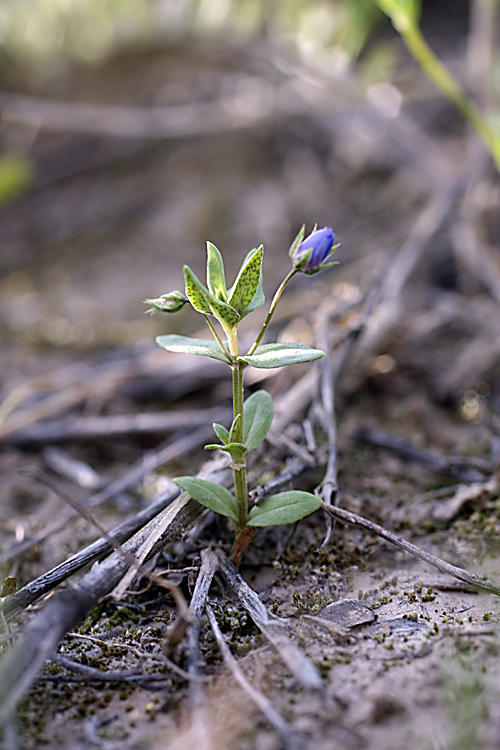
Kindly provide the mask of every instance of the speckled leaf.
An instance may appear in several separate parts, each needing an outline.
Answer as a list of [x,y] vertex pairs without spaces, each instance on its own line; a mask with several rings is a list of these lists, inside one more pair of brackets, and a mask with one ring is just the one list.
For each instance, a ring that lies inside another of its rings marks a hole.
[[263,247],[262,246],[250,252],[244,262],[239,272],[235,282],[231,290],[228,302],[233,307],[241,314],[253,301],[260,287],[263,252]]
[[207,241],[207,285],[210,292],[218,299],[225,301],[227,300],[227,293],[223,260],[221,253],[216,246]]
[[186,295],[194,309],[201,313],[208,315],[212,315],[212,311],[208,302],[207,296],[207,292],[192,270],[188,266],[184,266],[185,290]]
[[225,325],[231,328],[235,327],[239,321],[241,316],[239,314],[232,306],[222,301],[217,300],[213,295],[209,295],[209,303],[213,313],[223,325]]
[[253,355],[243,355],[239,359],[254,367],[266,369],[301,363],[318,359],[324,356],[324,352],[320,350],[312,348],[305,344],[301,343],[286,343],[267,344],[257,347]]
[[174,479],[173,482],[179,486],[187,492],[196,500],[206,507],[237,522],[238,521],[236,500],[229,490],[215,483],[194,477],[182,476]]
[[263,283],[262,264],[261,264],[257,289],[253,298],[249,305],[242,310],[240,314],[242,319],[244,317],[254,310],[262,306],[265,302],[265,297],[263,289]]
[[194,309],[206,315],[215,315],[220,322],[230,328],[234,328],[240,319],[239,313],[228,304],[218,299],[205,288],[188,266],[184,266],[184,272],[186,288],[186,295],[189,299]]
[[231,362],[222,351],[217,342],[207,339],[194,338],[173,334],[156,337],[156,341],[159,346],[169,351],[183,353],[206,356],[228,363]]
[[249,514],[247,525],[255,527],[271,526],[294,523],[318,509],[322,503],[321,499],[311,493],[300,491],[289,491],[276,494],[265,498],[261,504],[253,507]]

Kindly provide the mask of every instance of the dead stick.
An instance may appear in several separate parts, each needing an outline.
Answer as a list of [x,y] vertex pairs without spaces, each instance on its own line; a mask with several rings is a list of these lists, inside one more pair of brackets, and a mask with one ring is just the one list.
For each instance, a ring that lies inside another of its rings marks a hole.
[[213,611],[208,602],[205,607],[209,620],[212,631],[215,637],[225,663],[230,670],[235,680],[250,698],[257,706],[272,726],[279,732],[283,739],[287,750],[297,750],[302,746],[297,737],[293,734],[290,726],[279,714],[264,694],[253,687],[246,677],[230,650],[219,627]]
[[[218,568],[218,560],[213,554],[207,554],[207,550],[203,550],[201,554],[201,566],[190,606],[190,613],[193,619],[188,635],[188,645],[189,661],[188,672],[191,677],[199,679],[200,654],[199,649],[200,627],[199,621],[203,613],[213,577]],[[190,694],[191,704],[194,712],[200,705],[205,706],[206,696],[200,681],[190,683]]]
[[478,576],[444,561],[396,535],[377,524],[359,515],[335,506],[323,504],[323,510],[332,517],[361,527],[380,536],[398,547],[410,553],[446,573],[475,587],[500,596],[500,587]]
[[368,428],[360,428],[356,435],[357,439],[374,446],[390,451],[403,458],[420,462],[428,466],[434,471],[442,473],[455,478],[464,483],[474,483],[484,481],[484,473],[491,474],[493,469],[492,465],[485,461],[464,458],[460,457],[444,458],[435,455],[429,451],[422,450],[403,440],[394,437],[388,434]]
[[170,522],[150,553],[150,558],[180,534],[200,513],[200,506],[183,492],[160,516],[152,521],[121,548],[102,563],[94,566],[80,581],[72,587],[55,595],[46,605],[43,610],[28,623],[23,635],[13,649],[4,657],[0,669],[0,723],[5,721],[34,681],[39,670],[56,649],[65,634],[85,618],[93,607],[116,586],[130,565],[130,560],[162,518],[168,515]]
[[[207,425],[172,442],[162,446],[157,450],[147,454],[126,473],[89,497],[86,502],[86,507],[94,508],[112,498],[140,481],[146,474],[155,470],[164,464],[191,450],[196,446],[204,442],[213,435],[212,429]],[[35,537],[26,539],[0,554],[0,566],[9,562],[43,541],[50,535],[66,527],[68,523],[79,516],[76,512],[68,509],[68,513],[62,513],[55,522]]]
[[280,619],[271,615],[266,608],[257,594],[249,587],[233,565],[222,553],[218,551],[217,556],[222,574],[229,585],[252,617],[253,621],[274,647],[284,663],[302,686],[311,689],[322,689],[321,675],[313,663],[285,633],[284,625]]
[[94,438],[103,436],[107,438],[123,435],[170,432],[177,429],[198,427],[215,421],[222,422],[230,417],[231,412],[227,409],[214,408],[207,409],[172,411],[161,413],[151,413],[71,418],[47,421],[30,425],[5,438],[8,444],[21,445],[28,443],[40,443]]
[[[106,536],[102,536],[79,552],[27,584],[17,592],[6,598],[0,607],[0,612],[6,616],[10,616],[47,594],[62,582],[86,565],[93,562],[99,557],[113,550],[112,542]],[[119,525],[109,532],[109,536],[122,544],[142,527],[156,516],[180,494],[180,490],[171,490],[160,495],[154,502],[131,518]]]

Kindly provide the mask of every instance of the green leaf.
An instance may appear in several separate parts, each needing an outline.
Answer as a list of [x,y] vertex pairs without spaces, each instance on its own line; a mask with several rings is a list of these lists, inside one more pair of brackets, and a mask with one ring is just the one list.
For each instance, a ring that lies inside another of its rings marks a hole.
[[318,359],[324,356],[324,352],[320,350],[312,348],[305,344],[301,343],[286,343],[281,343],[267,344],[257,347],[253,355],[244,355],[239,357],[239,359],[252,366],[266,369],[301,363]]
[[231,289],[228,301],[230,305],[236,309],[240,314],[251,305],[259,289],[262,273],[263,245],[258,248],[251,251],[247,256],[239,272],[235,282]]
[[263,289],[263,285],[262,264],[261,264],[258,283],[256,291],[254,296],[252,300],[249,305],[242,310],[240,314],[241,318],[243,318],[254,310],[262,306],[265,302],[265,297]]
[[194,338],[173,334],[168,335],[163,335],[156,337],[157,344],[168,351],[207,356],[230,364],[230,361],[220,348],[217,342],[209,339]]
[[265,438],[271,426],[274,414],[272,398],[267,391],[261,390],[251,395],[244,403],[243,421],[244,429],[244,442],[249,452],[257,447]]
[[322,503],[321,499],[311,493],[300,491],[287,491],[270,496],[264,499],[262,503],[253,507],[249,514],[247,525],[261,527],[294,523],[318,509]]
[[240,320],[240,316],[237,311],[225,302],[217,300],[215,297],[211,296],[209,299],[210,305],[214,314],[222,324],[227,324],[230,328],[234,328]]
[[223,260],[221,253],[216,246],[207,241],[207,286],[212,295],[221,300],[227,301],[227,293]]
[[230,440],[230,434],[228,430],[223,426],[217,423],[213,423],[212,426],[216,435],[221,441],[223,444],[227,444]]
[[236,499],[227,489],[215,483],[194,477],[182,476],[174,479],[173,482],[179,486],[187,492],[196,500],[206,507],[220,514],[231,518],[233,521],[238,522]]
[[184,266],[185,286],[185,292],[194,309],[206,315],[215,315],[221,323],[233,328],[240,321],[240,316],[237,311],[225,302],[218,299],[204,287],[188,266]]
[[248,452],[247,448],[243,444],[236,442],[231,442],[226,445],[212,444],[205,445],[204,448],[206,450],[215,450],[217,449],[226,452],[230,454],[233,461],[239,461],[246,456]]
[[235,437],[241,423],[241,416],[242,415],[238,414],[233,421],[230,431],[230,440],[233,441],[235,440]]
[[203,314],[211,315],[212,311],[208,302],[207,295],[207,291],[187,264],[184,268],[185,288],[185,293],[194,309]]

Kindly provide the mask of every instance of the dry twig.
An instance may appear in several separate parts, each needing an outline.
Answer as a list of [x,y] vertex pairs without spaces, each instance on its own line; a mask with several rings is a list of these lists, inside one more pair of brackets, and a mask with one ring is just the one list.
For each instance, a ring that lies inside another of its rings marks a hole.
[[230,670],[234,678],[240,686],[261,711],[269,722],[279,733],[282,737],[287,750],[298,750],[302,746],[298,738],[293,734],[290,726],[283,719],[272,705],[265,695],[252,686],[241,669],[226,643],[219,627],[213,611],[208,603],[205,607],[209,620],[211,628],[223,657],[225,663]]
[[381,526],[359,515],[335,506],[323,504],[322,509],[332,517],[361,527],[383,538],[402,549],[442,571],[474,587],[500,596],[500,587],[479,576],[444,561],[432,554],[405,540]]
[[[86,500],[85,508],[94,508],[110,499],[139,482],[145,475],[157,469],[164,464],[188,452],[208,439],[212,435],[212,431],[207,425],[193,432],[180,438],[172,443],[162,444],[159,449],[148,453],[128,471],[120,477],[93,494]],[[66,527],[70,521],[78,517],[78,511],[68,509],[67,513],[63,511],[56,520],[35,537],[25,539],[0,554],[0,564],[4,564],[14,559],[45,539],[52,534]]]
[[57,594],[49,600],[42,611],[29,622],[17,644],[3,659],[0,670],[0,721],[5,721],[36,677],[45,660],[51,656],[66,633],[86,617],[89,611],[117,585],[131,564],[135,563],[135,557],[143,544],[158,525],[162,523],[163,533],[149,553],[150,558],[178,535],[200,512],[199,505],[183,492],[166,510],[138,532],[116,552],[100,564],[96,564],[81,580],[70,588]]
[[217,421],[222,422],[229,418],[231,414],[230,410],[221,408],[186,410],[178,411],[169,411],[162,413],[125,414],[108,416],[76,417],[38,423],[22,429],[10,436],[7,440],[8,444],[20,445],[37,443],[56,442],[102,437],[111,438],[123,435],[127,435],[170,432],[175,430],[198,427]]
[[247,610],[257,626],[275,648],[283,662],[302,686],[311,689],[322,689],[322,684],[321,676],[316,667],[285,633],[284,626],[280,619],[270,615],[257,594],[249,587],[233,565],[220,551],[217,555],[221,571],[227,583]]
[[58,585],[86,565],[93,562],[103,555],[113,550],[112,539],[121,544],[156,516],[180,494],[180,490],[176,489],[162,494],[146,508],[110,531],[107,535],[102,536],[79,552],[27,584],[18,591],[6,598],[0,606],[0,611],[6,616],[11,616],[53,590]]

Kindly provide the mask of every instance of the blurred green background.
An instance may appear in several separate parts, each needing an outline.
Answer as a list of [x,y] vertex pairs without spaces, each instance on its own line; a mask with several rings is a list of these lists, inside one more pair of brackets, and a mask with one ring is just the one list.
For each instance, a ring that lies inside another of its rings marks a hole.
[[[404,235],[413,209],[421,205],[428,187],[427,176],[419,174],[417,146],[394,139],[387,126],[403,108],[439,138],[460,135],[460,124],[413,63],[398,36],[373,0],[81,0],[2,0],[0,16],[0,331],[10,343],[62,347],[105,346],[141,340],[161,324],[143,319],[142,299],[182,286],[182,261],[203,272],[206,239],[218,245],[228,260],[229,275],[252,246],[265,243],[268,294],[284,274],[289,243],[302,223],[333,226],[342,245],[338,255],[345,270],[385,247],[396,246]],[[469,2],[425,2],[422,23],[430,41],[460,74],[464,62]],[[417,172],[401,190],[401,168],[410,165]]]

